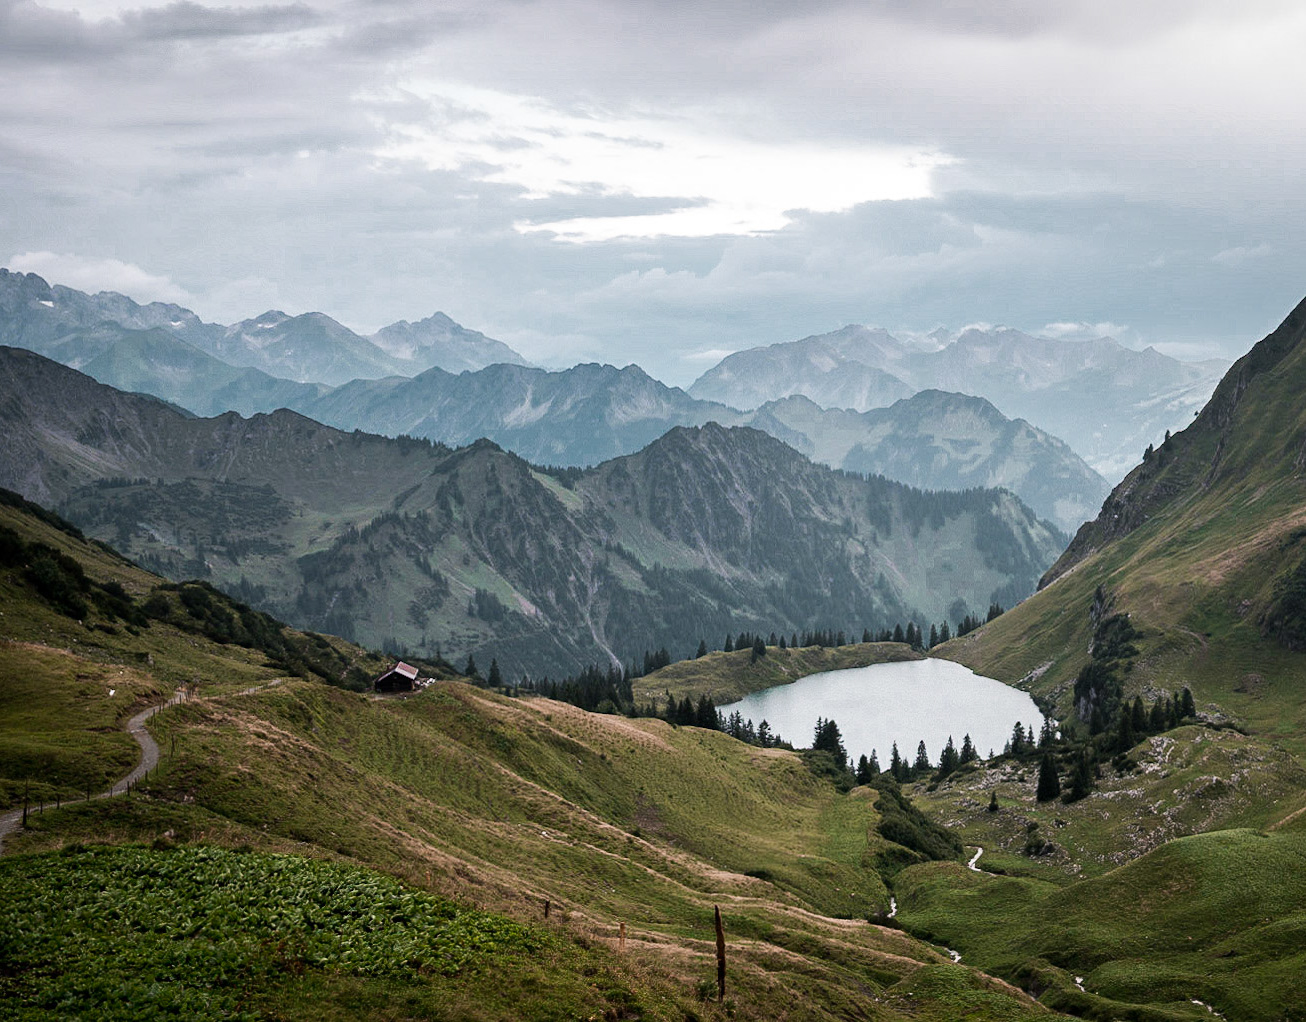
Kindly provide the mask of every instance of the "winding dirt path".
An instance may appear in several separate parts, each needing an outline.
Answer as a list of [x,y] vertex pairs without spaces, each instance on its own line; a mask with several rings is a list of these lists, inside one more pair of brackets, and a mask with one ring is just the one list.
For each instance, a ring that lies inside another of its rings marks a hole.
[[[157,765],[159,758],[159,747],[145,727],[146,722],[162,709],[184,701],[187,695],[185,688],[179,688],[168,700],[150,707],[130,718],[126,730],[134,738],[141,750],[141,757],[136,767],[107,790],[91,796],[91,800],[107,798],[123,794]],[[18,808],[0,815],[0,855],[4,854],[4,840],[8,835],[22,828],[23,809]],[[65,800],[60,804],[66,806],[88,801],[84,798]]]

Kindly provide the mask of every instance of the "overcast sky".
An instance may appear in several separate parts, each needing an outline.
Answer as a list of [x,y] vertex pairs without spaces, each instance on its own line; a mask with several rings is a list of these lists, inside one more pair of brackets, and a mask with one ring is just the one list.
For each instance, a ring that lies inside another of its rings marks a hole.
[[685,385],[729,350],[824,332],[853,321],[915,332],[984,321],[1065,336],[1111,333],[1134,347],[1150,343],[1181,357],[1238,356],[1306,296],[1306,7],[1297,0],[864,0],[860,2],[573,0],[320,0],[282,5],[0,0],[0,261],[76,287],[178,302],[225,323],[273,309],[326,312],[361,332],[440,310],[548,365],[635,361],[666,381]]

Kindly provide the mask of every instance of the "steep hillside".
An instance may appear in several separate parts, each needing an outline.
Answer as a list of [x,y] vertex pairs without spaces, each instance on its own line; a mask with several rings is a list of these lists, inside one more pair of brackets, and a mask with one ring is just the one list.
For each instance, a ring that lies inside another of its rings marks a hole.
[[122,394],[35,355],[11,349],[0,353],[0,414],[11,442],[0,460],[0,483],[58,506],[84,527],[173,578],[203,576],[294,622],[380,645],[502,661],[505,671],[557,674],[612,657],[625,661],[666,644],[685,656],[699,640],[743,628],[793,631],[812,627],[877,628],[906,620],[955,620],[996,600],[1007,606],[1029,592],[1063,539],[1002,490],[930,495],[876,477],[868,480],[818,467],[762,432],[716,426],[675,430],[641,452],[571,477],[552,478],[486,441],[455,451],[428,442],[343,433],[289,412],[190,420],[152,399]]
[[[1209,394],[1223,365],[1182,363],[1150,349],[1134,352],[1109,339],[1075,342],[1033,337],[1012,329],[970,329],[938,346],[900,340],[882,330],[847,327],[827,335],[737,352],[703,375],[689,390],[691,395],[749,409],[789,395],[803,394],[824,407],[848,407],[862,412],[923,389],[958,391],[988,399],[1007,416],[1022,418],[1070,444],[1094,469],[1109,478],[1119,478],[1147,444],[1158,441],[1166,429],[1181,429]],[[869,372],[889,372],[907,389],[887,400],[869,393],[865,399],[852,400],[848,389]]]
[[1049,571],[1037,596],[976,633],[949,645],[946,654],[1010,682],[1029,675],[1028,684],[1068,708],[1070,687],[1088,657],[1095,615],[1105,599],[1114,613],[1128,613],[1141,635],[1135,642],[1140,652],[1125,686],[1128,694],[1157,686],[1191,684],[1201,707],[1300,750],[1306,740],[1306,664],[1299,651],[1306,645],[1305,600],[1306,477],[1301,456],[1306,419],[1299,396],[1306,387],[1306,306],[1298,306],[1282,325],[1235,364],[1195,421],[1151,452],[1110,495],[1099,518],[1083,527],[1062,559]]

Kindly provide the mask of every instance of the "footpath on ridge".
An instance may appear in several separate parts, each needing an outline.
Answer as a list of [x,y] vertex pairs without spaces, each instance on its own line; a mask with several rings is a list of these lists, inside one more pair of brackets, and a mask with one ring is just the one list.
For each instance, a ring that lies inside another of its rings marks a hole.
[[[122,795],[157,766],[160,754],[158,745],[145,727],[147,721],[161,710],[187,700],[189,691],[183,686],[165,701],[147,708],[129,719],[126,730],[135,739],[141,750],[140,760],[134,769],[106,790],[86,798],[69,799],[58,803],[60,807]],[[0,855],[4,855],[4,841],[9,835],[22,829],[24,809],[18,808],[0,814]],[[247,695],[280,684],[282,679],[275,680],[240,691],[236,695]],[[29,804],[27,811],[29,815],[34,811]]]

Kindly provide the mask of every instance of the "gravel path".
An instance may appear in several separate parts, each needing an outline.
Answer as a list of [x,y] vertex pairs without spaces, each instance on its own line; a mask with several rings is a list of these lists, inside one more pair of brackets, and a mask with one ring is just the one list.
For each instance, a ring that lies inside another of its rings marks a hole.
[[[127,729],[141,749],[141,757],[137,766],[127,775],[114,784],[110,789],[91,796],[92,799],[101,799],[123,794],[157,765],[159,758],[159,747],[145,727],[146,722],[160,710],[183,701],[186,697],[186,689],[180,689],[164,702],[148,708],[128,720]],[[21,829],[23,810],[18,808],[0,815],[0,855],[4,852],[3,843],[8,835]],[[72,805],[88,800],[84,798],[63,801],[62,805]],[[29,813],[36,811],[29,806]]]

